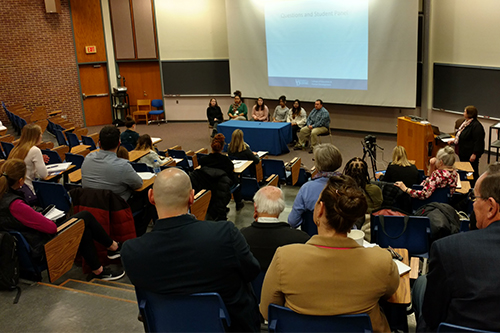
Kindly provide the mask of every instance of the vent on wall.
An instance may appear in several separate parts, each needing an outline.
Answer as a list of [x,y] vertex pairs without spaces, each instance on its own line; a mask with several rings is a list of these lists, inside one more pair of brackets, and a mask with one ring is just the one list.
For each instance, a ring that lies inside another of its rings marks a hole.
[[45,0],[45,5],[46,13],[61,13],[61,7],[60,0]]

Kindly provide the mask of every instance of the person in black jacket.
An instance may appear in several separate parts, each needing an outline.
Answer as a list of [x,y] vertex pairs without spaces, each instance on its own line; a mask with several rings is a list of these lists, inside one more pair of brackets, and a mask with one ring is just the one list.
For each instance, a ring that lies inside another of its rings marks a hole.
[[216,98],[212,98],[209,103],[209,105],[207,109],[207,116],[209,123],[213,128],[212,134],[211,136],[213,137],[218,133],[217,128],[218,124],[223,122],[224,121],[223,116],[221,109],[218,105]]
[[465,162],[470,162],[474,171],[473,175],[475,179],[470,183],[472,188],[479,177],[479,160],[484,151],[485,132],[483,126],[477,119],[478,112],[476,107],[472,106],[467,106],[464,111],[465,121],[462,123],[457,131],[455,138],[455,151],[459,157],[460,161]]
[[231,141],[228,147],[228,154],[232,159],[241,160],[248,160],[253,161],[254,165],[258,164],[260,160],[257,155],[254,154],[247,143],[244,142],[244,137],[242,129],[237,129],[233,131]]
[[376,178],[382,181],[392,183],[399,181],[401,181],[408,187],[412,187],[413,184],[420,184],[421,181],[419,175],[418,170],[415,165],[411,164],[408,160],[406,151],[403,146],[396,146],[393,150],[392,157],[392,161],[387,167],[385,175],[382,175],[382,173],[377,173]]

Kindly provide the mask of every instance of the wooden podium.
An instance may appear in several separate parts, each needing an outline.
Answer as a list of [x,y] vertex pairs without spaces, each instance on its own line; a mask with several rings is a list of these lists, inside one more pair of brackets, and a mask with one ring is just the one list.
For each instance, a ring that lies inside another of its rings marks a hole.
[[413,121],[408,117],[398,117],[397,130],[397,145],[403,146],[406,150],[407,154],[409,160],[414,160],[417,168],[421,170],[427,171],[430,158],[435,155],[436,152],[434,134],[430,123],[423,124],[419,122]]

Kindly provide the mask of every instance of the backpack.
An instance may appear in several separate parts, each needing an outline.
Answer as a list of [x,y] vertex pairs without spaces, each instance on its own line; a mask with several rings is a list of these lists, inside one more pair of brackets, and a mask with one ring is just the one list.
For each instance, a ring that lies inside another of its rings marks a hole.
[[430,221],[431,231],[431,240],[434,241],[436,240],[452,234],[458,233],[460,229],[460,220],[458,215],[453,207],[448,204],[435,202],[423,206],[418,209],[414,215],[417,216],[425,216],[429,217]]
[[17,289],[18,292],[14,300],[15,305],[18,301],[20,296],[21,290],[17,285],[19,281],[19,275],[20,273],[16,239],[12,235],[7,232],[2,231],[0,234],[0,290],[13,290]]

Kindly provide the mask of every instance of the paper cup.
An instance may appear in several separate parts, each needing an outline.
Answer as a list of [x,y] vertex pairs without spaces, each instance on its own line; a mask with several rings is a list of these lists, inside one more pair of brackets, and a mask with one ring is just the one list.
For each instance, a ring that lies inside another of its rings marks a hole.
[[363,242],[365,234],[363,231],[354,229],[355,230],[352,230],[346,235],[350,238],[355,240],[359,245],[363,246]]

